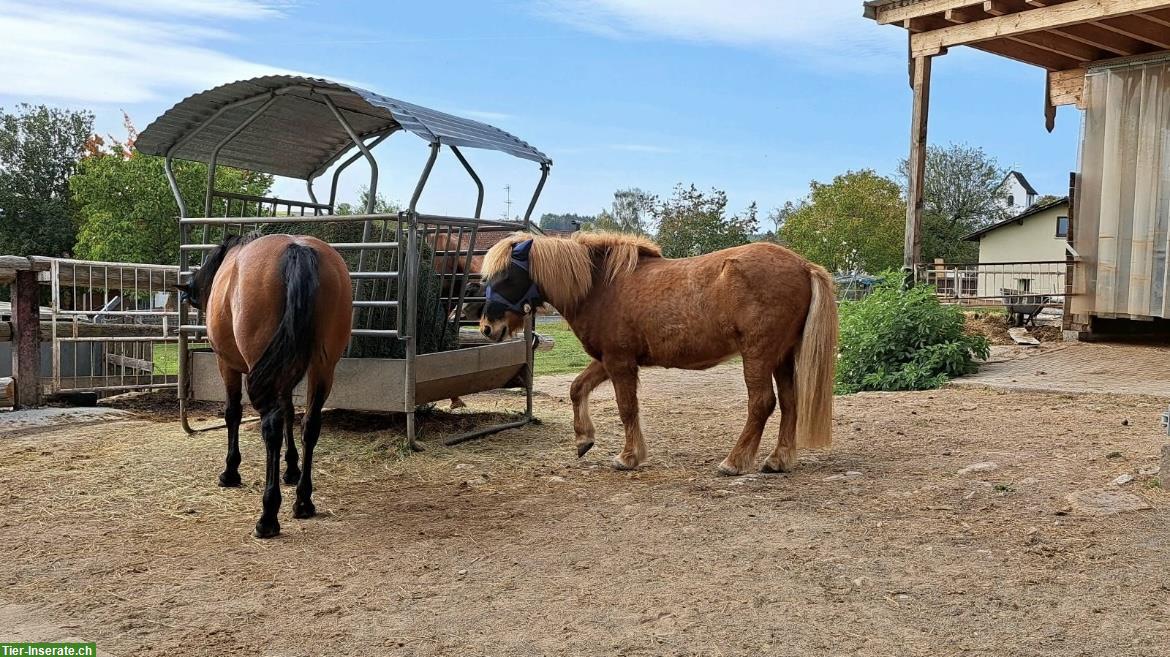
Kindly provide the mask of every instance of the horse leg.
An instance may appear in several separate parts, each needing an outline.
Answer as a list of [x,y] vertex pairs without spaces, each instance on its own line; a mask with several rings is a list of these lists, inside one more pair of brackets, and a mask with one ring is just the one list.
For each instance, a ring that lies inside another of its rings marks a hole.
[[294,434],[295,408],[290,394],[281,400],[282,411],[284,415],[285,449],[285,459],[286,467],[283,482],[288,485],[295,485],[299,480],[301,474],[298,464],[298,454],[295,444]]
[[796,404],[795,373],[792,360],[787,358],[776,370],[774,376],[777,387],[781,416],[777,446],[770,456],[764,461],[761,471],[767,473],[789,472],[796,464]]
[[282,498],[280,487],[280,455],[283,439],[283,426],[285,415],[282,404],[278,402],[260,410],[262,417],[262,435],[266,450],[265,486],[262,499],[262,513],[254,532],[255,538],[268,538],[280,534],[280,526],[277,517]]
[[736,476],[747,472],[753,465],[763,430],[776,405],[776,398],[772,383],[773,367],[760,358],[751,358],[745,355],[743,360],[745,382],[748,389],[748,419],[735,446],[718,468],[721,473],[732,476]]
[[623,449],[613,460],[614,467],[620,470],[632,470],[645,460],[647,449],[640,428],[637,394],[638,376],[637,364],[624,362],[605,362],[605,369],[613,383],[619,409],[619,414],[625,429],[625,444]]
[[590,416],[588,405],[591,392],[599,385],[609,378],[604,367],[599,361],[593,360],[573,381],[570,392],[574,415],[574,426],[578,456],[582,457],[594,446],[595,429]]
[[241,459],[239,447],[239,428],[243,413],[242,400],[242,377],[241,373],[229,369],[221,361],[220,366],[221,376],[224,382],[227,401],[225,407],[224,414],[228,437],[227,452],[224,471],[219,475],[218,482],[220,487],[236,487],[241,485],[241,479],[238,469]]
[[302,433],[303,449],[303,469],[296,491],[293,518],[304,519],[313,517],[316,513],[315,507],[311,499],[312,493],[312,463],[314,451],[320,434],[322,419],[321,414],[324,403],[330,392],[332,383],[331,371],[329,377],[320,377],[310,369],[307,389],[309,404],[305,415]]

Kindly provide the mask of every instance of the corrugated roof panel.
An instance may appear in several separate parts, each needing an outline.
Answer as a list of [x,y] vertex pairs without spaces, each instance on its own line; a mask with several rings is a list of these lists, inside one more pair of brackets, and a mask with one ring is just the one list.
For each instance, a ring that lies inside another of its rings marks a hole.
[[175,158],[208,162],[217,144],[251,116],[267,97],[260,98],[253,103],[225,110],[216,120],[198,129],[222,108],[236,102],[272,92],[277,98],[268,109],[221,150],[218,163],[302,180],[324,169],[355,146],[322,98],[327,92],[356,133],[363,137],[397,129],[410,131],[430,143],[494,150],[543,164],[552,164],[546,155],[513,135],[492,126],[373,93],[357,87],[321,79],[290,76],[268,76],[223,85],[186,98],[159,117],[140,134],[135,146],[143,153],[161,156],[185,138],[189,139],[174,151]]

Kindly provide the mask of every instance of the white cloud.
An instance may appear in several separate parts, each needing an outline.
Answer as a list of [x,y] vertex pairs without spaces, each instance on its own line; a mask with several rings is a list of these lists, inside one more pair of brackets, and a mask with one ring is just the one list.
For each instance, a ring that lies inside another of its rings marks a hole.
[[731,0],[723,3],[706,0],[537,0],[535,8],[542,16],[610,38],[662,37],[695,42],[789,50],[814,60],[861,64],[874,55],[892,53],[891,47],[898,42],[898,30],[880,28],[871,21],[863,19],[860,0]]
[[285,71],[232,55],[216,48],[216,43],[234,40],[235,35],[219,26],[240,21],[279,18],[282,6],[258,0],[169,0],[165,2],[137,3],[126,0],[91,0],[87,2],[57,2],[50,5],[37,2],[0,2],[0,62],[4,62],[4,74],[0,92],[9,97],[47,99],[87,103],[129,104],[166,99],[238,79]]

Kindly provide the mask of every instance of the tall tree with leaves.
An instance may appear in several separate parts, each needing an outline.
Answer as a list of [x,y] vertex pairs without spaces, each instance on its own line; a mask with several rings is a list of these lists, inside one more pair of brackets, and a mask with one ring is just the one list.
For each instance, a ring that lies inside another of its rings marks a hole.
[[583,230],[635,233],[639,235],[649,235],[656,201],[655,196],[638,188],[628,188],[615,191],[613,200],[610,208],[602,210],[588,222],[581,225]]
[[899,266],[902,258],[905,205],[898,183],[868,170],[848,172],[835,177],[831,183],[811,182],[809,197],[797,204],[790,203],[774,213],[781,240],[802,255],[832,271],[848,272],[859,271],[878,272]]
[[[106,261],[163,264],[178,263],[179,210],[165,176],[163,158],[141,154],[133,150],[134,129],[127,123],[130,135],[126,142],[113,141],[108,148],[97,138],[69,183],[79,213],[79,226],[76,252],[80,258]],[[202,214],[208,169],[203,163],[175,160],[174,165],[175,176],[184,201],[193,213]],[[266,196],[272,184],[272,176],[220,166],[216,169],[216,190],[256,196]],[[213,207],[212,216],[222,216],[226,209],[221,200]]]
[[93,115],[85,112],[22,104],[11,114],[0,108],[0,254],[60,256],[72,253],[75,240],[74,208],[71,202],[69,180],[85,150],[85,146],[92,133]]
[[678,184],[673,196],[655,205],[653,215],[658,224],[657,241],[662,248],[664,256],[677,258],[695,256],[722,249],[749,243],[758,229],[757,206],[753,202],[742,215],[726,216],[726,209],[728,200],[725,192],[713,188],[709,193],[700,192],[695,185],[685,186]]
[[[977,243],[962,241],[965,235],[1009,217],[1004,201],[1005,191],[1002,185],[1008,171],[981,148],[960,144],[951,144],[947,146],[932,146],[928,148],[923,192],[924,202],[922,225],[922,258],[927,261],[939,258],[953,262],[973,261],[979,256]],[[908,162],[903,160],[900,170],[904,185],[908,184]]]

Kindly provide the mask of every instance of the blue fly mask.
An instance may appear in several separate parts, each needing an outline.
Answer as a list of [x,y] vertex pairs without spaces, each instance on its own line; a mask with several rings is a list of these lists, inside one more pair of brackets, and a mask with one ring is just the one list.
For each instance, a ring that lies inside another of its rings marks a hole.
[[524,272],[529,282],[528,290],[518,299],[512,301],[504,296],[490,284],[486,287],[485,297],[488,304],[498,304],[511,311],[522,315],[526,314],[542,304],[543,300],[535,282],[532,282],[530,257],[533,241],[530,239],[513,246],[510,263]]

